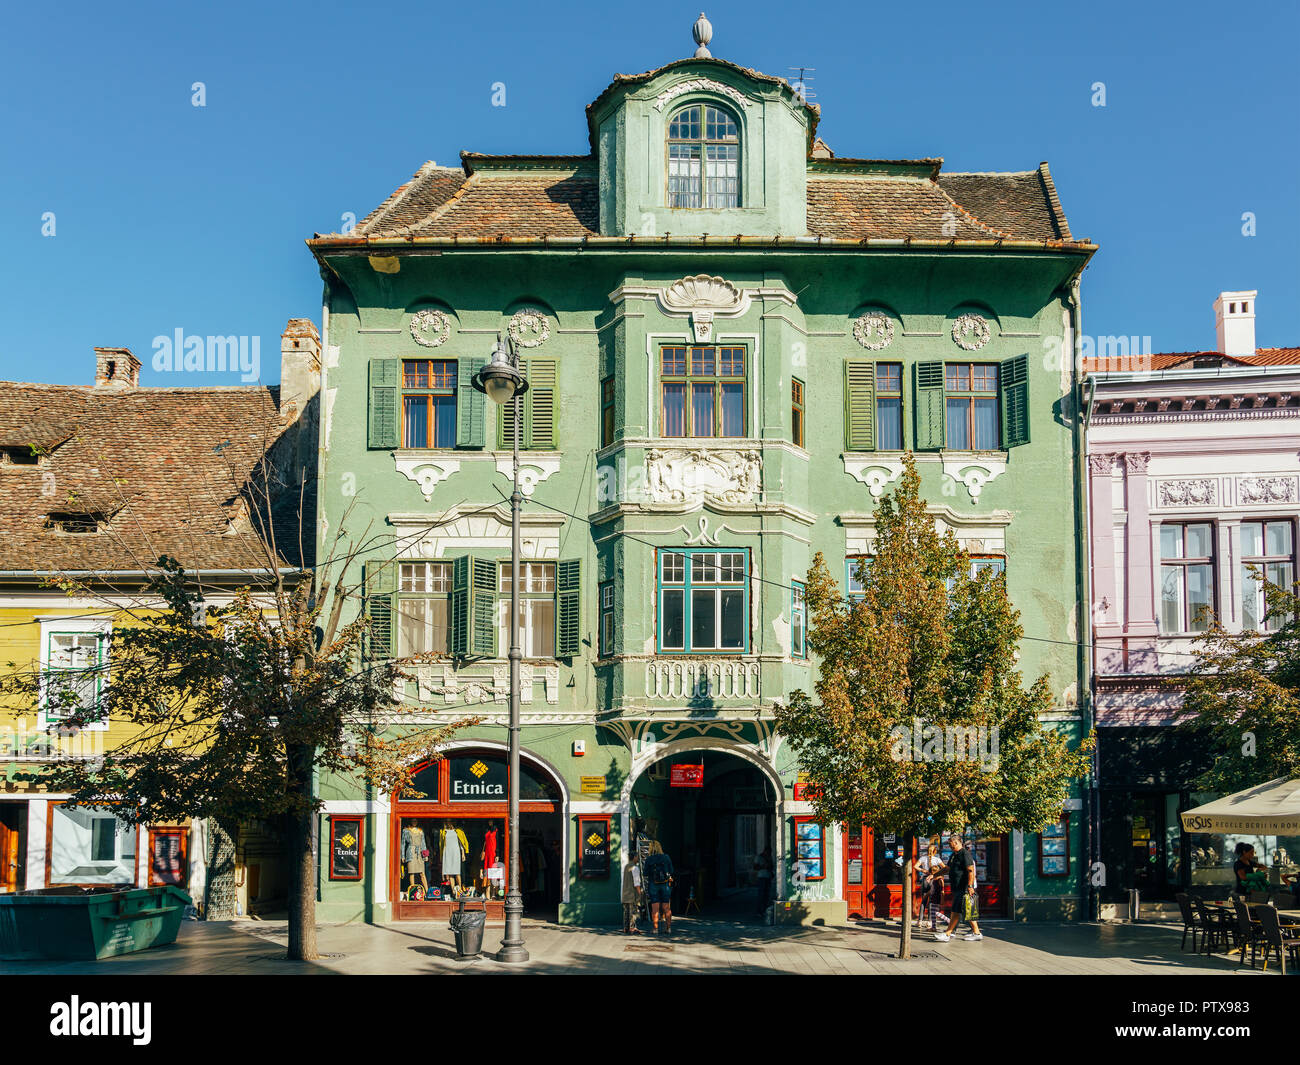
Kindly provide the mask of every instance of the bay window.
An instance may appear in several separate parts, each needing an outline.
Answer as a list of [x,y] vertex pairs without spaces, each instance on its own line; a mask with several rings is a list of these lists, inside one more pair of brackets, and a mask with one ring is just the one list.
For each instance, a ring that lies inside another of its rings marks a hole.
[[697,347],[669,346],[661,349],[662,435],[666,437],[742,437],[745,433],[745,376],[746,352],[743,347]]
[[746,652],[748,644],[749,555],[747,550],[731,551],[671,550],[659,554],[659,648],[660,652]]

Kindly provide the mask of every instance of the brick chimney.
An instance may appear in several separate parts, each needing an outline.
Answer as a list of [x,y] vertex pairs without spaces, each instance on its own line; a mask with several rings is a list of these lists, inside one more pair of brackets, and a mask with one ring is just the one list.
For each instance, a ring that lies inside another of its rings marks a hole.
[[1217,351],[1221,354],[1238,357],[1256,354],[1255,335],[1255,306],[1257,290],[1243,291],[1222,292],[1214,302]]
[[319,391],[321,379],[321,352],[319,332],[311,319],[299,318],[289,320],[282,335],[281,358],[281,374],[279,400],[281,415],[287,421],[295,419],[303,414],[310,400]]
[[96,363],[95,388],[130,389],[139,387],[140,361],[128,348],[95,347]]

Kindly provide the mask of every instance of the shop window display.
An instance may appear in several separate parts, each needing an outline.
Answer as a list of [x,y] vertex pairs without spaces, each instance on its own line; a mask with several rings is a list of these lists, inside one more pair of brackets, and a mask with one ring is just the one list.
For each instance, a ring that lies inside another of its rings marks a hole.
[[137,829],[118,819],[111,813],[86,807],[70,807],[60,804],[52,807],[50,868],[49,879],[51,884],[130,884],[136,881],[136,857]]
[[443,900],[460,898],[501,899],[505,896],[504,825],[500,820],[484,818],[403,817],[401,821],[402,868],[401,897],[403,901]]

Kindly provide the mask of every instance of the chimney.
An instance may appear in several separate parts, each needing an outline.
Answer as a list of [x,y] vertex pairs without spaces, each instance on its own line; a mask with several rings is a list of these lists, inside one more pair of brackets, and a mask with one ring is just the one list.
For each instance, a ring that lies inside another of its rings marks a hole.
[[1255,306],[1257,291],[1244,291],[1222,292],[1214,302],[1217,352],[1229,356],[1251,356],[1256,353],[1255,338]]
[[117,348],[95,347],[96,363],[95,388],[130,389],[139,387],[140,361],[128,348]]
[[303,414],[309,401],[319,391],[321,378],[321,354],[319,333],[311,319],[299,318],[289,320],[282,335],[279,404],[282,417],[286,422],[295,420]]

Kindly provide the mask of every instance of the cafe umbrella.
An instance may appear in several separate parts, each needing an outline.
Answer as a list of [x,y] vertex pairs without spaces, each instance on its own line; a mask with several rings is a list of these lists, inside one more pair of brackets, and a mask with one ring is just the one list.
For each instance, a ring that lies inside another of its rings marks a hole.
[[1284,777],[1214,800],[1180,814],[1183,830],[1195,833],[1228,833],[1291,836],[1300,835],[1300,780]]

